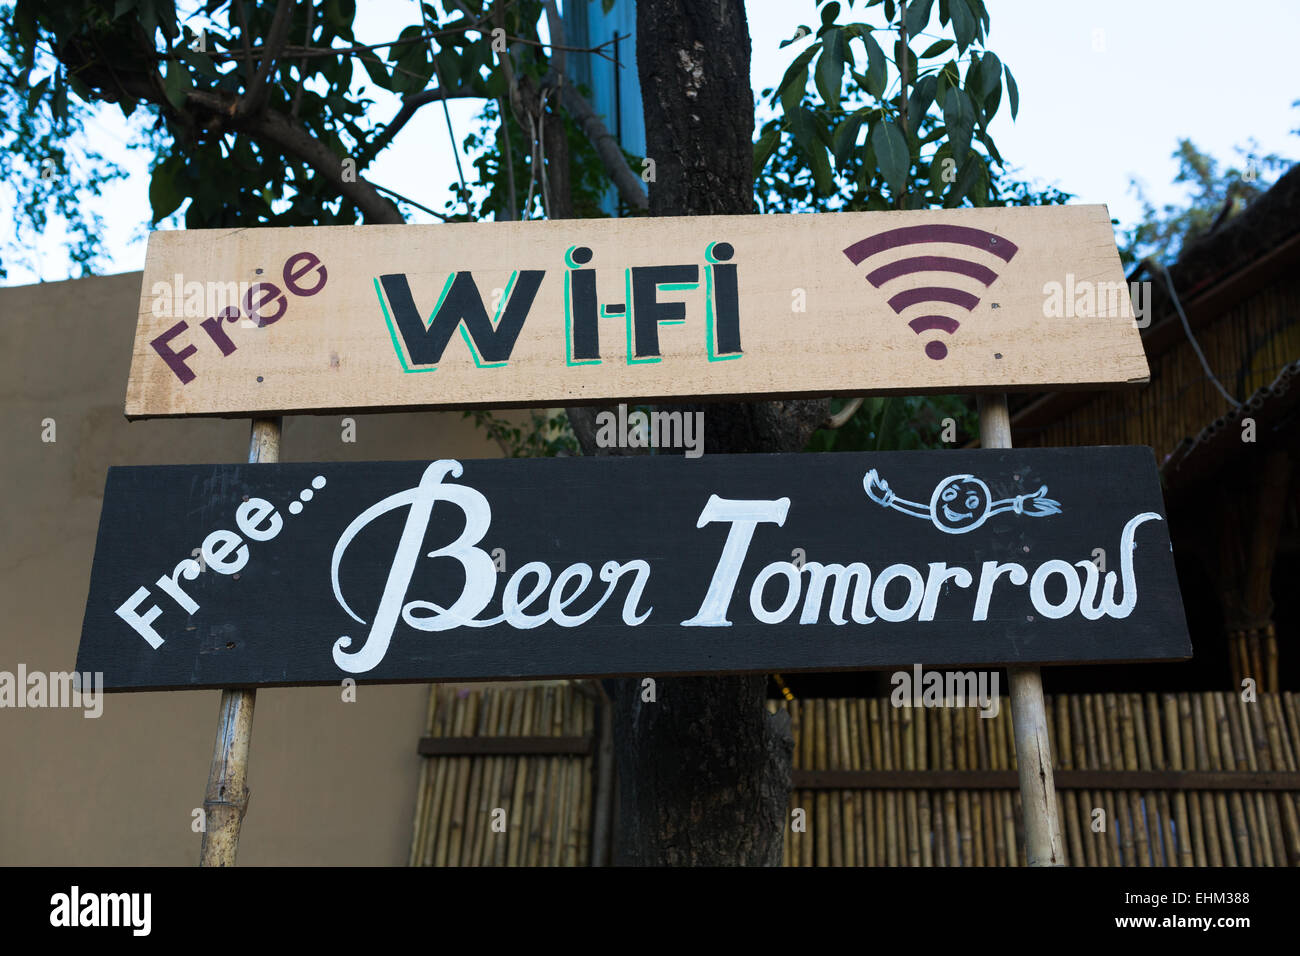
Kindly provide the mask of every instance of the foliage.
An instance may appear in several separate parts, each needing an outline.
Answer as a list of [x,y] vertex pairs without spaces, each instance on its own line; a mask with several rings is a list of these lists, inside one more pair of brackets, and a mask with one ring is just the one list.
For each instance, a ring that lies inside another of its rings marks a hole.
[[[784,46],[802,46],[775,90],[762,91],[779,114],[762,125],[755,148],[756,198],[763,212],[847,211],[969,206],[1058,204],[1073,196],[1053,187],[1040,189],[1011,175],[987,128],[1000,107],[1004,89],[1013,120],[1018,112],[1019,92],[1011,71],[985,44],[991,20],[982,0],[868,0],[859,10],[878,8],[876,22],[840,20],[854,5],[817,0],[821,23],[815,33],[803,25]],[[853,450],[940,447],[964,441],[978,432],[974,403],[960,396],[869,398],[842,428],[816,432],[809,450]],[[956,434],[944,442],[944,423],[951,418]]]
[[126,176],[125,171],[90,147],[84,126],[94,112],[88,105],[71,96],[67,75],[47,52],[25,45],[15,23],[13,5],[0,5],[0,111],[9,119],[0,133],[0,179],[7,194],[2,206],[11,211],[14,229],[10,241],[0,248],[0,279],[9,275],[4,263],[16,261],[33,272],[40,270],[25,251],[32,238],[62,223],[68,260],[84,275],[91,275],[104,264],[103,221],[84,200],[102,195],[103,187]]
[[[149,111],[162,132],[148,190],[155,224],[183,207],[187,228],[355,223],[364,217],[340,186],[340,177],[357,181],[391,142],[400,124],[376,116],[376,89],[406,98],[441,90],[445,97],[496,101],[510,94],[488,31],[499,25],[510,38],[515,81],[538,83],[551,65],[537,39],[541,0],[455,0],[412,7],[413,20],[389,43],[372,48],[357,44],[354,25],[358,5],[352,0],[293,3],[279,53],[263,78],[261,70],[275,23],[276,3],[206,0],[181,21],[174,4],[163,0],[73,0],[59,5],[18,0],[15,15],[17,42],[26,57],[42,46],[54,51],[69,90],[84,102],[113,101],[129,116],[139,107]],[[571,131],[570,146],[587,176],[595,161],[591,146]],[[333,175],[322,175],[320,154],[338,161]],[[482,218],[480,211],[467,204],[453,219]],[[526,147],[516,152],[526,170],[530,154]],[[23,95],[36,87],[14,84]]]
[[[808,446],[807,451],[864,450],[908,450],[959,446],[978,434],[978,414],[962,396],[878,396],[865,399],[857,413],[840,429],[822,429],[815,433]],[[845,404],[842,400],[831,406],[837,411]],[[945,440],[945,430],[950,426],[950,440]]]
[[1142,219],[1125,235],[1120,257],[1127,269],[1148,256],[1165,265],[1172,264],[1185,246],[1210,230],[1215,223],[1236,216],[1271,186],[1277,174],[1289,168],[1294,162],[1274,154],[1260,155],[1257,144],[1252,141],[1248,147],[1235,149],[1242,162],[1224,167],[1218,160],[1197,148],[1191,139],[1182,138],[1172,156],[1179,166],[1174,182],[1188,186],[1188,199],[1182,203],[1168,203],[1157,209],[1138,180],[1131,180],[1131,189],[1142,202]]
[[[821,24],[814,35],[803,25],[787,43],[798,45],[815,36],[795,57],[776,89],[764,91],[781,114],[763,125],[755,149],[755,172],[761,172],[787,136],[807,167],[809,180],[795,188],[819,200],[833,197],[847,209],[925,208],[930,206],[991,205],[998,200],[996,167],[1003,163],[987,127],[1001,105],[1004,85],[1013,119],[1018,110],[1018,90],[1011,72],[984,44],[990,21],[983,0],[913,0],[909,3],[870,0],[859,8],[864,11],[879,6],[884,22],[840,22],[843,4],[818,0]],[[941,33],[926,33],[936,13]],[[818,97],[808,94],[810,74]]]
[[470,419],[501,447],[506,456],[511,458],[569,456],[578,455],[579,449],[567,415],[562,411],[533,409],[528,411],[527,422],[519,424],[494,412],[485,410],[472,410],[463,412],[464,417]]
[[[375,47],[356,43],[356,0],[318,0],[282,5],[264,0],[204,0],[180,15],[168,0],[72,0],[58,5],[17,0],[9,55],[29,67],[38,49],[53,53],[47,89],[30,70],[13,78],[10,94],[31,98],[34,113],[54,105],[108,102],[149,117],[156,152],[149,191],[154,223],[180,213],[187,227],[355,223],[369,215],[362,205],[382,188],[363,179],[414,110],[440,97],[481,99],[479,122],[466,138],[478,179],[460,188],[440,218],[455,220],[536,216],[540,203],[533,135],[520,109],[523,91],[537,93],[554,67],[540,39],[543,0],[443,0],[419,5],[397,37]],[[1014,117],[1019,99],[1012,74],[984,44],[990,22],[983,0],[869,0],[858,9],[880,14],[874,23],[842,20],[843,3],[818,0],[821,25],[793,42],[802,46],[777,90],[766,92],[782,115],[763,125],[756,145],[757,197],[767,211],[814,211],[1055,202],[1067,197],[1058,191],[1039,192],[1009,175],[987,129],[1005,94]],[[815,440],[827,447],[932,442],[933,425],[948,416],[965,423],[972,415],[958,399],[884,399],[867,403],[850,426]],[[543,111],[561,117],[568,151],[573,214],[594,217],[607,176],[590,144],[556,102]],[[522,427],[482,412],[470,414],[512,453],[547,454],[572,447],[572,436],[556,429],[556,416],[538,413]],[[403,98],[404,109],[386,119],[377,117],[379,89]],[[57,183],[65,209],[89,189],[69,180]],[[498,26],[509,36],[508,54],[494,49],[489,33]],[[349,165],[359,191],[338,173]],[[395,196],[399,209],[415,204]]]
[[[781,136],[769,160],[755,183],[757,208],[763,213],[795,213],[878,210],[892,208],[894,201],[863,173],[862,163],[867,159],[860,150],[832,169],[833,187],[828,195],[819,192],[813,171],[802,149],[792,136]],[[1010,166],[991,166],[991,185],[979,204],[969,197],[962,204],[1012,206],[1064,204],[1074,199],[1074,195],[1053,186],[1044,186],[1019,178]],[[778,118],[764,125],[779,124]]]
[[[542,218],[544,212],[541,192],[535,188],[530,202],[527,195],[531,169],[528,143],[518,123],[502,123],[498,101],[487,100],[476,120],[476,127],[463,140],[464,152],[475,157],[472,164],[477,173],[476,185],[482,196],[477,203],[471,202],[473,191],[466,194],[455,188],[455,197],[446,203],[447,221],[480,221],[487,218],[503,221]],[[585,137],[566,113],[563,118],[570,160],[571,189],[574,218],[608,218],[599,204],[610,184],[600,160]],[[506,156],[512,160],[513,176],[506,168]],[[458,203],[467,211],[454,213]],[[629,164],[640,161],[628,154]]]

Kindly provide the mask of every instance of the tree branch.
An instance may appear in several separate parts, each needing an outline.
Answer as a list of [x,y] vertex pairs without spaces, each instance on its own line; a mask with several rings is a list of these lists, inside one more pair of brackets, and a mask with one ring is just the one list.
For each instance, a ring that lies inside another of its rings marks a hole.
[[628,164],[620,145],[590,104],[571,83],[562,83],[562,104],[596,150],[610,178],[624,202],[630,207],[642,210],[648,209],[649,203],[648,196],[640,177]]
[[[299,77],[294,92],[290,114],[294,121],[298,119],[304,77],[306,70],[306,58],[299,58]],[[314,23],[314,4],[309,2],[307,7],[306,20],[306,33],[303,45],[310,45]]]
[[608,175],[625,203],[631,208],[648,209],[648,196],[638,175],[628,165],[620,145],[591,106],[569,81],[565,71],[566,38],[563,23],[554,0],[544,0],[551,45],[556,53],[545,83],[558,88],[562,104],[597,151]]
[[405,98],[401,107],[390,122],[379,135],[375,137],[370,146],[366,151],[366,155],[371,158],[377,156],[409,121],[420,107],[429,103],[450,98],[476,98],[478,94],[437,89],[423,91]]
[[401,224],[406,221],[395,205],[381,195],[373,185],[361,178],[344,179],[341,160],[321,141],[274,110],[261,112],[250,116],[236,116],[236,99],[207,91],[192,90],[187,95],[187,102],[222,119],[225,128],[246,133],[309,165],[346,199],[360,209],[367,223]]
[[241,115],[238,110],[241,99],[237,94],[191,89],[179,110],[170,102],[156,71],[137,71],[120,74],[111,68],[102,53],[91,63],[82,44],[71,42],[55,53],[68,71],[76,71],[83,82],[109,102],[116,102],[122,96],[152,104],[184,123],[216,133],[223,131],[242,132],[308,165],[331,185],[339,195],[358,209],[368,223],[403,224],[405,220],[398,208],[367,181],[358,177],[344,180],[342,161],[324,142],[316,138],[303,126],[277,111],[263,109],[252,115]]
[[264,44],[265,52],[259,64],[258,71],[248,86],[244,97],[240,100],[236,112],[240,117],[256,114],[262,110],[269,95],[270,89],[267,82],[277,59],[287,39],[293,5],[293,0],[278,0],[266,43]]
[[544,5],[552,49],[556,51],[553,60],[553,69],[559,77],[561,85],[567,80],[565,50],[566,38],[563,23],[558,11],[556,0],[544,0]]

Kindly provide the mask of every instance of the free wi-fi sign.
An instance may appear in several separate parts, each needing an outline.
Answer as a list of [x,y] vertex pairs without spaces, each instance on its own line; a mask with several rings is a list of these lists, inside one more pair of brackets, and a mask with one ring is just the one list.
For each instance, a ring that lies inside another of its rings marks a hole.
[[1142,320],[1130,299],[1104,205],[928,211],[470,224],[180,231],[153,234],[145,268],[126,410],[129,418],[437,407],[553,405],[617,401],[1101,387],[1145,382],[1149,374],[1138,331]]

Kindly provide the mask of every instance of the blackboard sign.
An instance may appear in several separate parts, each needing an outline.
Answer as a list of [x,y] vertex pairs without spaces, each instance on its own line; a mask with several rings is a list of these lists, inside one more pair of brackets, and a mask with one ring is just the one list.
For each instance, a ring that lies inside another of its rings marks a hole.
[[611,457],[575,459],[126,467],[109,470],[77,670],[103,673],[106,689],[129,690],[478,679],[687,674],[1183,659],[1191,655],[1152,452],[1144,447],[835,454]]

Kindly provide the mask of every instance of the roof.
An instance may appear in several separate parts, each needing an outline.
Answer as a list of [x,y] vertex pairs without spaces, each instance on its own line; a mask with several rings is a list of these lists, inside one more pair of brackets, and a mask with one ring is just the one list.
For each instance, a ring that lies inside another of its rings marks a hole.
[[[1266,192],[1237,215],[1224,221],[1219,227],[1188,244],[1168,272],[1193,332],[1216,321],[1234,305],[1300,270],[1300,165],[1293,166]],[[1151,281],[1150,307],[1151,322],[1140,334],[1149,361],[1186,341],[1186,333],[1160,276],[1152,276],[1145,260],[1128,277],[1130,281]],[[1037,430],[1056,422],[1093,399],[1096,393],[1079,391],[1027,395],[1012,404],[1012,431]],[[1271,392],[1272,384],[1252,397]],[[1160,388],[1160,382],[1155,381],[1148,388]],[[1200,442],[1189,439],[1193,448]]]

